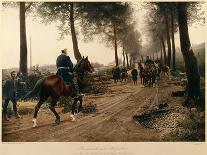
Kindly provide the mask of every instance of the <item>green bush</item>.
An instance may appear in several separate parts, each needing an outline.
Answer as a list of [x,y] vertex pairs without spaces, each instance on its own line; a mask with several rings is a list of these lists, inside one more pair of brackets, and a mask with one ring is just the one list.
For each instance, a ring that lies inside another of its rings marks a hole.
[[70,112],[72,108],[73,99],[70,97],[61,97],[59,102],[58,105],[58,106],[63,107],[63,108],[62,112],[65,113]]

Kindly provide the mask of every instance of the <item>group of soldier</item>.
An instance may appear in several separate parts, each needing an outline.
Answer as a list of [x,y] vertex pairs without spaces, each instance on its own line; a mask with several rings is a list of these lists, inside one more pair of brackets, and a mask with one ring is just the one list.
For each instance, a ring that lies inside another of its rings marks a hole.
[[21,118],[17,110],[17,99],[18,101],[21,97],[22,99],[22,94],[25,94],[21,91],[25,90],[23,88],[25,84],[25,82],[23,80],[23,76],[21,72],[15,73],[17,72],[13,71],[10,74],[10,79],[6,80],[6,81],[3,87],[3,95],[4,99],[3,110],[3,119],[7,121],[10,119],[8,119],[7,108],[10,101],[13,103],[13,110],[16,118]]
[[[116,83],[119,79],[122,83],[123,77],[123,73],[126,73],[127,77],[128,75],[126,67],[123,67],[121,70],[119,66],[117,66],[113,68],[112,71],[112,76],[114,80],[114,83]],[[138,68],[137,70],[134,66],[131,71],[131,77],[134,85],[137,85],[137,82],[139,73]],[[146,61],[143,63],[147,66],[148,64],[152,64],[154,63],[153,59],[152,61],[148,55],[146,58]]]

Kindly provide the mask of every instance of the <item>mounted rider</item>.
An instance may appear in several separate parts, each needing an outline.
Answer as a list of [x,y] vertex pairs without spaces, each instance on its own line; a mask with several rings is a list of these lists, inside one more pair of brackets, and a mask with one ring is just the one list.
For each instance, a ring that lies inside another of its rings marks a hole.
[[56,75],[58,75],[62,77],[67,84],[72,82],[73,65],[73,64],[69,56],[67,56],[67,50],[66,48],[60,51],[63,53],[57,57],[56,64],[57,70],[58,68]]
[[[57,75],[61,76],[66,83],[67,85],[72,84],[74,88],[75,91],[74,94],[75,97],[80,97],[80,92],[77,79],[76,76],[77,78],[77,73],[73,72],[73,64],[70,58],[67,54],[67,50],[66,48],[60,51],[62,52],[57,58],[56,63],[57,71],[56,75]],[[74,77],[76,78],[73,78]]]
[[148,65],[154,64],[154,61],[149,58],[149,56],[146,56],[146,58],[145,65],[150,64]]

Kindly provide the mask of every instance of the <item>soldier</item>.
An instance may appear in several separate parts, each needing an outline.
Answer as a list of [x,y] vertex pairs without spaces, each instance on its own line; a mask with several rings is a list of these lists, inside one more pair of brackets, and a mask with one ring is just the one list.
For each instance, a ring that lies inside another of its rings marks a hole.
[[26,84],[23,80],[23,74],[20,72],[17,73],[17,79],[16,77],[17,81],[17,100],[22,99],[25,92],[24,91],[24,87]]
[[150,59],[148,55],[146,58],[145,65],[147,64],[150,65],[154,63],[153,60]]
[[16,118],[20,118],[21,116],[18,114],[17,109],[17,92],[18,82],[16,78],[16,73],[17,72],[13,71],[9,74],[11,74],[11,79],[6,81],[6,82],[3,88],[4,93],[5,97],[3,108],[3,118],[5,121],[9,121],[7,112],[7,108],[10,100],[11,102],[12,100],[13,106],[13,110]]
[[137,79],[138,73],[137,69],[134,68],[131,72],[132,78],[134,85],[137,85]]
[[118,79],[120,79],[120,70],[119,66],[116,66],[116,67],[112,69],[112,73],[114,81],[114,83],[118,82]]
[[68,84],[72,82],[73,65],[73,64],[69,56],[67,56],[67,49],[65,49],[61,50],[62,54],[57,57],[56,64],[57,69],[58,69],[56,74],[62,77],[67,84],[68,82]]
[[[60,51],[63,53],[57,57],[56,64],[57,70],[58,68],[56,75],[58,75],[62,77],[66,83],[67,84],[72,84],[75,90],[74,92],[76,97],[79,97],[80,95],[79,91],[80,92],[77,80],[77,73],[75,73],[73,74],[73,64],[69,56],[67,56],[67,50],[66,48]],[[73,79],[73,76],[74,74],[76,78]]]

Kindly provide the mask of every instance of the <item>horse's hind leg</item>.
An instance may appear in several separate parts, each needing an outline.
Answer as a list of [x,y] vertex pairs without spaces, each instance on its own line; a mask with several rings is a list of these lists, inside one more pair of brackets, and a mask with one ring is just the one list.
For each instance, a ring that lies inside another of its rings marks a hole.
[[82,101],[82,96],[80,96],[78,100],[80,101],[80,104],[78,109],[78,113],[82,111],[82,105],[83,99]]
[[74,117],[76,105],[78,101],[78,99],[79,98],[75,97],[72,105],[72,112],[71,113],[73,114],[70,115],[72,119],[72,121],[75,121],[75,117]]
[[43,96],[45,97],[41,96],[40,95],[40,100],[35,107],[35,112],[33,118],[32,122],[33,120],[33,127],[36,127],[37,125],[36,119],[37,117],[38,112],[42,104],[46,101],[47,97]]
[[60,124],[60,117],[56,111],[55,108],[55,106],[58,100],[58,98],[52,98],[52,101],[50,106],[49,107],[49,108],[54,114],[56,118],[55,122],[56,124]]

